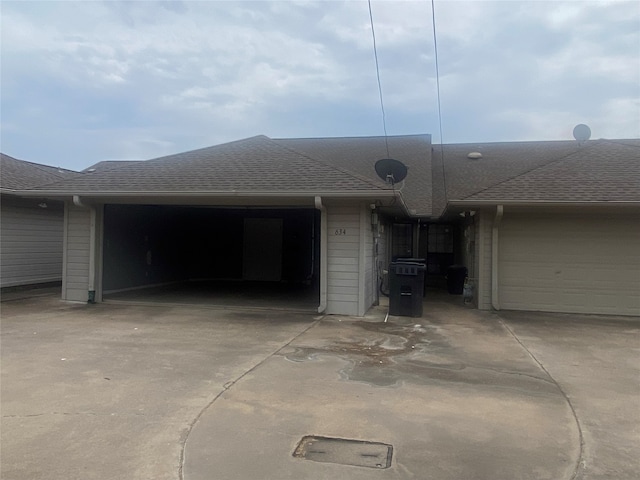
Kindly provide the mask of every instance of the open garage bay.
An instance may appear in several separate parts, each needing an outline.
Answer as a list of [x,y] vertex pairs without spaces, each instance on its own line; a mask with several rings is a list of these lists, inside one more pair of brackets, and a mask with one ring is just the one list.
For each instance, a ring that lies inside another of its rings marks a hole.
[[148,205],[106,205],[104,210],[103,283],[104,300],[232,306],[274,307],[313,310],[318,306],[318,270],[319,266],[318,215],[315,210],[306,208],[263,208],[251,207],[227,208]]

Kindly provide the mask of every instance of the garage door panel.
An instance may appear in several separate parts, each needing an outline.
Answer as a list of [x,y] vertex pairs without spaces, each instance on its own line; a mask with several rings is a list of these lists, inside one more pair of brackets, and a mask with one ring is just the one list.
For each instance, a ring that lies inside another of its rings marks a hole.
[[500,228],[499,255],[499,294],[501,307],[507,309],[634,315],[640,315],[640,254],[637,247],[640,241],[640,218],[624,215],[585,215],[505,216]]

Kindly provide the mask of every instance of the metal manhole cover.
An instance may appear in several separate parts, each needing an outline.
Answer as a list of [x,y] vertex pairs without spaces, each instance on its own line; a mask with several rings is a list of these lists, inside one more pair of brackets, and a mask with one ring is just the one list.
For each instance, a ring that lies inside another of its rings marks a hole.
[[293,453],[293,457],[319,462],[332,463],[381,469],[390,468],[393,452],[393,446],[382,443],[346,439],[315,436],[305,436],[301,440]]

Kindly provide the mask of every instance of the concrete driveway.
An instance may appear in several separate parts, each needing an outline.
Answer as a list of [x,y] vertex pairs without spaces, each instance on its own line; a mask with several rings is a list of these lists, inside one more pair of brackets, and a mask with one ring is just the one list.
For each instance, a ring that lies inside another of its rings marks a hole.
[[502,312],[500,316],[541,365],[557,382],[570,402],[580,425],[582,437],[582,449],[577,478],[582,479],[635,479],[640,475],[640,318],[582,315],[548,314],[525,312]]
[[51,297],[2,303],[1,349],[2,371],[1,383],[2,445],[1,476],[2,480],[141,479],[179,479],[183,443],[193,423],[200,413],[224,388],[312,325],[313,317],[282,313],[247,311],[241,313],[211,309],[67,304]]
[[[277,311],[64,304],[50,296],[2,303],[2,479],[360,479],[509,479],[636,478],[640,465],[631,453],[638,448],[638,406],[638,323],[622,319],[524,314],[492,314],[464,308],[445,297],[427,302],[423,319],[391,317],[384,323],[384,308],[373,309],[367,318],[323,317]],[[338,442],[336,447],[292,456],[302,438],[309,435],[383,443],[394,447],[389,468],[375,460],[372,467],[354,466],[373,454],[351,449],[352,444]]]

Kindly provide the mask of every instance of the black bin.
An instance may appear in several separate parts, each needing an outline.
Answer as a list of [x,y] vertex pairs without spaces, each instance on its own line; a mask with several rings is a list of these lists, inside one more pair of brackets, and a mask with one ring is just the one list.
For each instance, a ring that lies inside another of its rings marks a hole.
[[391,263],[389,269],[389,314],[397,316],[421,317],[423,312],[423,303],[424,279],[426,268],[426,264],[414,261],[416,259],[400,259]]
[[465,280],[467,276],[467,268],[462,265],[450,265],[447,270],[447,277],[446,275],[448,293],[450,294],[459,295],[463,294],[464,284]]

